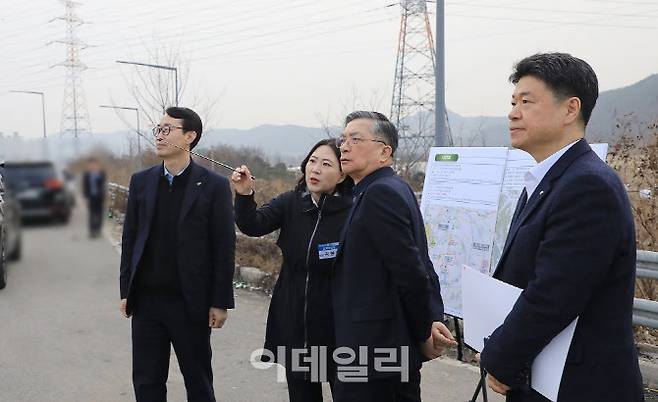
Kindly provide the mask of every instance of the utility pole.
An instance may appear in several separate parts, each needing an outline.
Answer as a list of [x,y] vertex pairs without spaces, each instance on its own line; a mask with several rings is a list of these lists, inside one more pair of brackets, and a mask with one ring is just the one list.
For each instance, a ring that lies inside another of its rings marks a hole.
[[452,145],[448,138],[446,131],[447,126],[447,122],[444,116],[448,116],[445,103],[445,7],[444,0],[436,0],[436,48],[435,55],[436,59],[435,72],[435,123],[436,129],[434,146],[445,146]]

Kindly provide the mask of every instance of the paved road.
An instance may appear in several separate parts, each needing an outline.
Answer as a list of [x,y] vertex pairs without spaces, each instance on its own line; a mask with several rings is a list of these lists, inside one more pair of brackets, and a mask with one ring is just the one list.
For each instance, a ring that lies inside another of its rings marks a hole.
[[[118,253],[106,238],[91,240],[86,238],[83,210],[78,210],[68,226],[37,225],[24,228],[24,259],[10,266],[8,287],[0,292],[0,402],[127,402],[133,400],[131,381],[130,321],[120,318],[118,311]],[[237,308],[231,312],[226,326],[212,334],[215,387],[218,401],[237,402],[266,401],[287,401],[286,383],[276,383],[276,369],[255,370],[248,361],[252,351],[261,347],[269,298],[259,293],[236,290]],[[429,363],[423,370],[423,393],[425,401],[440,402],[468,401],[478,376],[474,368],[446,359]],[[169,401],[185,401],[183,381],[173,354],[169,383]],[[497,402],[503,398],[489,398]]]

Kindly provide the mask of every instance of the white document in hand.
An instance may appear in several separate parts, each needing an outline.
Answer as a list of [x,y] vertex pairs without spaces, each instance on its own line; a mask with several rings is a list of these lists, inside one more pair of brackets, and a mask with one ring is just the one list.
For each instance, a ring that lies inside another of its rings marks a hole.
[[[484,338],[489,337],[504,321],[516,302],[522,290],[481,273],[471,268],[464,266],[462,270],[462,298],[465,343],[477,351],[481,352],[484,346]],[[555,337],[540,353],[533,362],[531,384],[532,388],[552,401],[556,402],[560,384],[567,356],[573,337],[578,317],[573,322]]]

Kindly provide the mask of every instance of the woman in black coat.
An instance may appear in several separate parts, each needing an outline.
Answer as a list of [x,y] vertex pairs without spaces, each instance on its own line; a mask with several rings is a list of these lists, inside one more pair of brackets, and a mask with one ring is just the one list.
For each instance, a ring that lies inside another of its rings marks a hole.
[[[277,244],[282,251],[283,262],[277,282],[274,288],[267,321],[264,360],[269,357],[286,367],[290,402],[322,402],[321,381],[328,381],[332,386],[335,375],[334,365],[330,363],[335,345],[331,287],[332,266],[337,252],[341,231],[352,204],[352,180],[341,172],[340,153],[333,140],[326,139],[316,143],[301,164],[302,176],[294,190],[283,193],[258,209],[254,199],[253,182],[248,168],[243,166],[231,177],[236,191],[235,204],[236,223],[239,229],[248,236],[261,236],[280,229]],[[315,369],[310,369],[311,365],[303,363],[305,356],[311,357],[309,353],[299,356],[292,353],[293,349],[310,351],[312,347],[327,358],[316,359],[322,367],[315,363]],[[293,370],[293,357],[298,364],[311,370]],[[326,378],[317,377],[321,372],[326,372]]]

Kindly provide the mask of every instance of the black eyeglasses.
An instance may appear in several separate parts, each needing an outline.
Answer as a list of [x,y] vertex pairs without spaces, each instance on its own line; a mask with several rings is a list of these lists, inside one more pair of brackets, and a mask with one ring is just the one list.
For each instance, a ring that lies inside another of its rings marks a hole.
[[339,149],[342,145],[347,143],[348,145],[353,146],[357,145],[359,142],[364,141],[378,142],[384,144],[385,146],[389,145],[384,141],[375,139],[367,139],[356,137],[344,138],[346,137],[339,137],[335,139],[335,144]]
[[183,129],[183,127],[179,126],[167,125],[165,125],[161,127],[159,126],[154,126],[152,130],[153,136],[157,137],[157,135],[161,133],[165,136],[169,135],[172,129]]

